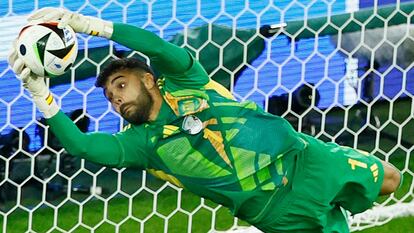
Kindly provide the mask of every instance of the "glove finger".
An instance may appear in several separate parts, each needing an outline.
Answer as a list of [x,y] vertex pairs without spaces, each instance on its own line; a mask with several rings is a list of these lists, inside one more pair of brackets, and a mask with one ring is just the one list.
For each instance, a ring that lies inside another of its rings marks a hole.
[[10,65],[10,66],[14,66],[13,65],[17,57],[17,52],[16,47],[17,43],[17,39],[16,39],[13,41],[8,53],[8,58],[7,58]]
[[15,62],[18,58],[18,55],[14,45],[13,45],[9,52],[8,57],[7,59],[10,66],[11,67],[13,67],[15,63]]
[[47,8],[43,8],[39,10],[38,10],[32,14],[27,18],[28,21],[37,20],[42,18],[46,15],[51,11],[51,8],[45,7]]
[[26,69],[25,67],[19,76],[18,80],[19,79],[25,84],[27,84],[29,82],[31,71],[30,69],[26,67]]
[[29,21],[42,19],[46,16],[52,14],[57,11],[59,11],[59,8],[47,7],[38,10],[29,16],[27,19]]
[[59,23],[58,26],[59,29],[62,29],[68,25],[70,20],[71,20],[72,14],[68,13],[64,14],[63,14],[62,18],[61,18]]
[[24,68],[25,68],[24,63],[22,59],[16,59],[14,64],[12,68],[14,72],[18,75],[21,75],[22,72]]
[[57,21],[64,15],[62,11],[58,10],[51,12],[43,17],[44,22]]

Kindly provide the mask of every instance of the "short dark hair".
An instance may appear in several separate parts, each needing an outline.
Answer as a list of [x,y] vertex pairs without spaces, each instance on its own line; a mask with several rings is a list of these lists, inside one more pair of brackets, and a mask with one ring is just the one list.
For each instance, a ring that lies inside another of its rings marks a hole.
[[125,58],[117,59],[110,61],[108,65],[106,65],[97,78],[95,84],[96,87],[103,87],[105,84],[109,76],[113,74],[118,71],[127,69],[132,70],[143,71],[152,74],[155,78],[155,75],[153,71],[150,66],[149,66],[144,62],[136,58],[131,57],[129,58]]

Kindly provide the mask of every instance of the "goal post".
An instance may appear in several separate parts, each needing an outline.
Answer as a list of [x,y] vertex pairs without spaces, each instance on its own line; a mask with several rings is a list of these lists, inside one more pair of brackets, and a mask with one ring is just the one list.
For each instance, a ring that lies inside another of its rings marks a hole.
[[[232,217],[228,210],[210,201],[198,197],[170,183],[154,178],[149,172],[130,169],[110,169],[70,156],[47,128],[39,113],[7,64],[7,51],[27,16],[35,10],[45,6],[62,7],[85,14],[119,22],[129,23],[154,32],[164,39],[186,48],[205,65],[209,75],[230,89],[238,101],[252,100],[268,111],[286,118],[296,129],[322,139],[370,152],[390,162],[403,172],[404,180],[402,186],[395,194],[379,198],[372,209],[350,218],[351,231],[359,230],[385,224],[395,218],[414,215],[413,149],[414,115],[414,32],[413,23],[414,2],[381,5],[377,0],[373,6],[349,13],[346,9],[347,0],[327,1],[323,0],[303,1],[298,0],[262,1],[209,1],[171,0],[137,1],[131,0],[66,1],[11,0],[0,2],[0,31],[6,32],[0,36],[0,168],[0,232],[257,232],[242,221]],[[125,123],[110,107],[99,89],[94,87],[95,77],[107,62],[117,57],[135,56],[148,61],[144,55],[103,39],[79,34],[80,50],[77,61],[70,73],[49,82],[56,99],[63,110],[85,131],[103,131],[114,133],[122,130]]]

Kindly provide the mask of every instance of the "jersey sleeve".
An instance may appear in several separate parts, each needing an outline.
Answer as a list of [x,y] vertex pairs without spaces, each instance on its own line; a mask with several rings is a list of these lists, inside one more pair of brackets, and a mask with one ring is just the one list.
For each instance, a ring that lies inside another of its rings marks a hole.
[[111,40],[112,40],[129,48],[147,55],[151,61],[151,65],[165,77],[171,84],[172,89],[193,88],[197,88],[202,87],[207,84],[210,80],[206,72],[199,62],[185,49],[164,40],[153,33],[131,25],[120,23],[114,23],[114,31]]
[[127,167],[146,168],[148,165],[148,160],[145,152],[146,148],[146,144],[143,137],[137,134],[139,133],[131,128],[128,130],[115,134],[97,133],[82,133],[77,127],[61,110],[58,114],[47,120],[47,124],[69,154],[106,166],[113,167]]

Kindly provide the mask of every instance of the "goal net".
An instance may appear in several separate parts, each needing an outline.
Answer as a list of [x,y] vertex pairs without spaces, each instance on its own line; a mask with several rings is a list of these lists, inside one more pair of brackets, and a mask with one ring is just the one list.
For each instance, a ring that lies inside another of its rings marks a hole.
[[[215,232],[219,231],[256,232],[243,222],[231,216],[228,210],[210,201],[198,197],[167,182],[157,179],[153,171],[139,171],[131,169],[111,169],[72,157],[62,147],[46,126],[27,93],[20,84],[7,64],[7,52],[29,14],[42,7],[65,7],[70,10],[112,21],[128,23],[148,30],[173,43],[186,48],[199,59],[211,77],[229,89],[239,101],[252,100],[270,112],[284,117],[298,130],[322,139],[370,152],[395,165],[405,175],[402,187],[394,194],[379,199],[372,209],[350,218],[351,230],[359,230],[384,224],[395,218],[410,215],[414,213],[413,190],[413,163],[412,159],[414,123],[414,70],[413,66],[414,56],[413,1],[299,0],[258,1],[238,0],[227,1],[157,0],[124,0],[66,1],[11,0],[0,2],[0,166],[0,232]],[[100,89],[94,87],[95,77],[107,62],[117,57],[138,57],[146,59],[144,55],[107,40],[79,34],[79,55],[71,72],[50,81],[51,89],[63,111],[69,115],[83,132],[102,131],[114,133],[123,129],[125,122],[117,115],[104,98]]]

